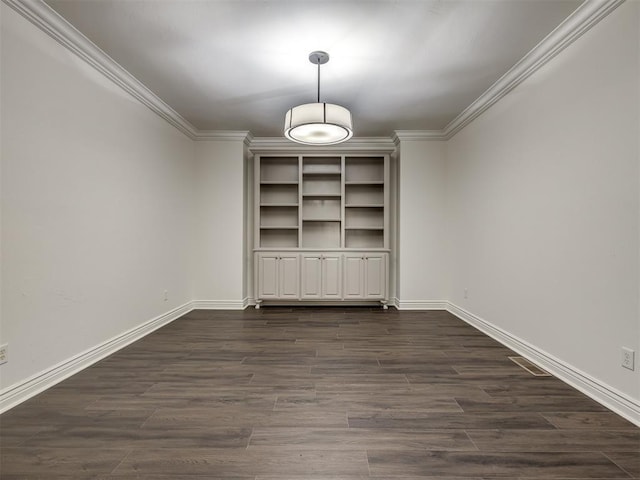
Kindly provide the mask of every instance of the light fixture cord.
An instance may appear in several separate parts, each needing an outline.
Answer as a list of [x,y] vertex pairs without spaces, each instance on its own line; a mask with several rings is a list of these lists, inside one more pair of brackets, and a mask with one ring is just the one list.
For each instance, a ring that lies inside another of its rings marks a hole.
[[318,82],[317,80],[318,85],[317,90],[317,103],[320,103],[320,61],[318,58],[317,64],[318,70],[317,74]]

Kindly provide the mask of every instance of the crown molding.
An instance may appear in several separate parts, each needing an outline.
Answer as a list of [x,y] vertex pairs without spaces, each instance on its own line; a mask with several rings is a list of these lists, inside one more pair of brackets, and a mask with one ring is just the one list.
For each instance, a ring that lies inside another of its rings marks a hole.
[[485,111],[497,102],[559,53],[566,48],[625,1],[626,0],[587,0],[519,61],[487,90],[447,125],[442,132],[447,141]]
[[44,2],[40,0],[1,0],[6,4],[70,51],[82,59],[139,101],[190,138],[195,140],[198,130],[138,80],[110,57]]
[[443,131],[441,130],[395,130],[391,137],[395,145],[399,145],[400,141],[422,141],[426,140],[435,141],[442,141],[447,139]]
[[323,146],[318,146],[304,145],[293,142],[283,137],[254,137],[251,141],[249,147],[252,153],[277,151],[280,152],[325,153],[331,151],[342,152],[361,152],[366,151],[380,153],[390,153],[394,151],[396,147],[392,139],[388,137],[354,137],[347,141],[337,145]]
[[194,140],[199,141],[215,140],[230,141],[241,141],[246,143],[251,141],[252,137],[249,131],[233,131],[211,130],[200,130],[195,133]]

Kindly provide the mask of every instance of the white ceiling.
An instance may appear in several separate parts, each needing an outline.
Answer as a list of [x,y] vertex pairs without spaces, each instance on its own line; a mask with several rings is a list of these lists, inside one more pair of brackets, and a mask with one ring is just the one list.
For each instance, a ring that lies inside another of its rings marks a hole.
[[285,112],[294,105],[316,101],[316,67],[306,59],[312,50],[327,50],[332,58],[322,69],[322,101],[341,104],[353,112],[355,136],[388,136],[395,130],[441,130],[579,6],[583,0],[381,0],[375,1],[237,0],[45,0],[55,10],[199,130],[249,130],[255,136],[281,136]]

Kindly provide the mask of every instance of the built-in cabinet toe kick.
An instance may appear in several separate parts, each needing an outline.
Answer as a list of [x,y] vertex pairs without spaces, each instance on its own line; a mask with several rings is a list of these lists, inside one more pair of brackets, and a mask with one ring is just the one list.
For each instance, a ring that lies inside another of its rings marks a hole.
[[389,155],[255,155],[255,205],[254,258],[256,309],[264,302],[328,304],[334,302],[370,303],[379,302],[386,310],[389,294]]

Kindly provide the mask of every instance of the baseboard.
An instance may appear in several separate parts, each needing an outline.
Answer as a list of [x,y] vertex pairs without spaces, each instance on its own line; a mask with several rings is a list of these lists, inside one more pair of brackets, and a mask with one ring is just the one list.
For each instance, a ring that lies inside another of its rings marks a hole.
[[4,389],[0,392],[0,413],[5,411],[23,402],[97,362],[165,325],[175,320],[193,309],[191,301],[185,304],[129,330],[98,345],[53,366],[25,380]]
[[448,303],[445,301],[414,300],[401,300],[397,298],[393,298],[393,303],[398,310],[446,310]]
[[251,306],[255,306],[256,304],[255,299],[252,297],[245,297],[245,298],[243,301],[243,309],[245,309]]
[[215,310],[242,310],[246,308],[249,304],[249,298],[246,298],[242,300],[196,300],[191,303],[192,309]]
[[640,426],[640,402],[610,386],[600,381],[520,338],[465,310],[450,302],[445,302],[447,311],[469,324],[548,371],[555,376],[636,425]]

